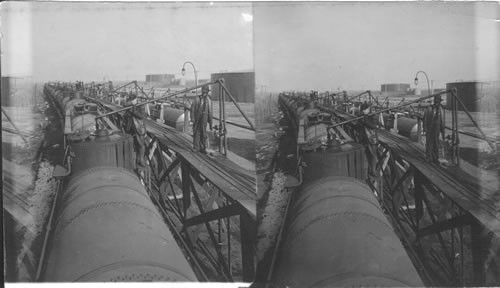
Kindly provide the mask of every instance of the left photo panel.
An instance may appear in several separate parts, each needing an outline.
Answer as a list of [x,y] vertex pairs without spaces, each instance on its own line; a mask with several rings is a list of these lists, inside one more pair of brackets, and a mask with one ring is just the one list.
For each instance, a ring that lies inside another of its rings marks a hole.
[[252,3],[201,2],[197,3],[105,3],[5,2],[0,5],[1,27],[2,176],[5,282],[187,282],[198,287],[200,282],[237,282],[239,287],[248,287],[255,277],[256,229],[255,77],[253,65],[253,26]]

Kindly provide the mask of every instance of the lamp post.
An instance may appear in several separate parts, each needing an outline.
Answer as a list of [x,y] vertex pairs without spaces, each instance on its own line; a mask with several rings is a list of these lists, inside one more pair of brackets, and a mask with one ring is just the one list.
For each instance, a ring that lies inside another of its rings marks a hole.
[[[195,77],[195,86],[198,86],[197,73],[197,71],[194,64],[190,61],[185,61],[182,68],[182,74],[184,77],[185,73],[185,66],[186,64],[190,64],[193,68]],[[197,90],[196,88],[195,93]]]
[[418,85],[418,74],[420,73],[424,74],[424,75],[426,78],[428,89],[428,95],[432,95],[430,87],[429,80],[428,76],[426,72],[420,70],[416,73],[414,81],[415,81],[415,85]]
[[[424,74],[425,77],[427,82],[428,90],[428,95],[432,95],[431,92],[428,75],[426,75],[428,74],[424,71],[421,70],[416,73],[414,81],[416,86],[417,84],[418,86],[418,74],[420,73]],[[418,143],[422,143],[422,119],[419,118],[421,117],[418,117],[417,122],[418,123],[417,128],[417,139]],[[420,103],[419,105],[419,111],[420,109]]]
[[[189,124],[190,120],[190,111],[189,111],[186,106],[184,109],[185,118],[184,116],[184,132],[187,133],[189,132],[190,128]],[[195,86],[198,86],[197,73],[197,71],[195,65],[190,61],[186,61],[183,63],[182,72],[183,77],[185,74],[185,66],[186,64],[190,64],[193,68],[195,77]],[[195,91],[195,96],[197,93],[197,88]],[[186,99],[187,98],[185,98],[184,103]]]

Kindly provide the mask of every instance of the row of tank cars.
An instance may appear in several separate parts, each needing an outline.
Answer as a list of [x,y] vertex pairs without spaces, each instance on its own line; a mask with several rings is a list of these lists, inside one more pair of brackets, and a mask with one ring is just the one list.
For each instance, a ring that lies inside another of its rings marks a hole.
[[94,282],[117,281],[196,281],[196,276],[155,205],[134,171],[133,137],[102,123],[96,126],[96,118],[99,114],[99,107],[94,103],[85,100],[84,92],[66,88],[56,83],[49,83],[44,86],[44,95],[55,107],[64,119],[64,134],[67,159],[67,174],[63,181],[63,185],[56,199],[54,219],[47,247],[47,251],[40,280],[50,282],[64,282],[85,281]]
[[[53,226],[49,238],[41,280],[51,282],[158,281],[196,281],[196,276],[140,180],[133,171],[135,163],[132,137],[102,123],[96,124],[99,108],[96,104],[85,100],[83,93],[51,83],[44,86],[44,94],[64,118],[64,133],[68,168],[61,192],[57,196]],[[353,142],[341,128],[329,129],[333,117],[307,101],[281,94],[279,104],[294,120],[291,130],[296,134],[298,155],[305,166],[288,214],[283,240],[277,257],[271,284],[282,287],[382,286],[422,286],[421,280],[371,190],[365,183],[367,168],[363,146]],[[178,109],[177,117],[168,112],[167,117],[174,117],[171,126],[179,126],[184,122]],[[156,117],[165,122],[165,107],[160,106]]]
[[330,128],[333,118],[329,112],[319,108],[316,102],[296,96],[281,94],[278,101],[280,108],[293,121],[287,133],[294,133],[296,137],[297,155],[301,169],[300,182],[295,191],[289,208],[282,238],[273,269],[271,286],[288,287],[306,287],[423,286],[421,279],[383,211],[376,197],[365,181],[367,177],[366,156],[362,145],[354,143],[341,127]]

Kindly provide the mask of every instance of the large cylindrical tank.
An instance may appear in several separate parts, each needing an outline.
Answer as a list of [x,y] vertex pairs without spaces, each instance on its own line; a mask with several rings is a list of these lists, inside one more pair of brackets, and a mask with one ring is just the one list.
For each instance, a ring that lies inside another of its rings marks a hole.
[[163,110],[164,110],[163,115],[164,123],[168,126],[172,127],[179,131],[183,131],[184,127],[184,120],[185,114],[183,110],[168,107],[164,107]]
[[276,262],[273,283],[278,287],[358,287],[377,286],[382,287],[423,286],[419,276],[390,224],[383,213],[375,197],[368,186],[356,179],[344,177],[327,177],[306,184],[301,187],[297,198],[289,211],[285,237]]
[[[168,126],[174,128],[179,131],[184,131],[184,122],[186,115],[183,110],[164,106],[163,109],[163,124]],[[161,117],[161,109],[159,105],[155,105],[149,104],[148,107],[150,111],[152,118],[157,121],[160,121]]]
[[71,151],[73,154],[71,168],[74,174],[89,168],[102,166],[111,167],[121,167],[130,170],[134,170],[134,161],[133,140],[132,136],[128,134],[117,133],[105,136],[96,137],[94,141],[88,141],[72,143],[71,146]]
[[408,138],[412,140],[413,141],[418,141],[418,123],[417,119],[414,119],[406,117],[399,117],[397,120],[397,124],[398,134],[399,134]]
[[306,183],[330,176],[344,176],[353,177],[361,180],[365,180],[367,176],[367,165],[365,149],[363,145],[352,143],[344,143],[343,145],[336,147],[331,147],[325,150],[321,150],[314,152],[302,154],[303,160],[307,166],[304,170],[303,179],[304,183]]
[[[481,88],[482,83],[473,81],[474,82],[462,82],[446,83],[446,89],[449,90],[456,88],[457,90],[457,96],[461,101],[469,112],[476,112],[480,110],[480,105],[477,104],[479,99],[478,94]],[[446,97],[446,103],[447,109],[452,109],[452,94],[448,93]],[[461,105],[457,104],[459,110],[463,110]]]
[[123,169],[108,167],[100,167],[87,170],[71,177],[61,198],[49,249],[45,269],[42,280],[50,282],[100,282],[117,281],[121,282],[132,281],[196,281],[195,275],[168,228],[153,204],[144,188],[134,174]]
[[[224,79],[224,85],[230,92],[237,102],[250,103],[255,103],[255,72],[227,72],[225,73],[217,73],[211,74],[211,81],[215,81],[219,79]],[[215,85],[211,85],[211,94],[213,99],[218,101],[219,93],[219,88],[217,84],[213,84]],[[226,101],[230,101],[229,97],[225,96]]]

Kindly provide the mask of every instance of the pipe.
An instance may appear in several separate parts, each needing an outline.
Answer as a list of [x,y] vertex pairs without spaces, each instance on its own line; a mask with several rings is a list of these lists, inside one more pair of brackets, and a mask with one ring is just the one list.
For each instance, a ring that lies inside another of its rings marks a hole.
[[217,82],[210,82],[208,83],[204,83],[204,84],[193,87],[187,88],[181,91],[176,92],[172,94],[146,101],[136,104],[123,108],[107,113],[100,115],[96,117],[96,120],[100,118],[110,116],[110,115],[126,111],[134,108],[137,107],[157,101],[170,98],[190,91],[205,86],[214,84]]
[[451,92],[451,90],[447,90],[438,93],[422,97],[419,98],[402,104],[390,107],[374,112],[367,114],[366,115],[353,118],[352,119],[337,123],[330,126],[331,128],[342,125],[350,123],[364,118],[367,117],[375,115],[395,109],[410,105],[430,98]]
[[218,82],[230,98],[233,103],[234,103],[236,107],[248,123],[252,129],[252,130],[256,130],[254,126],[242,110],[235,99],[233,97],[229,91],[225,86],[220,79],[215,81]]

